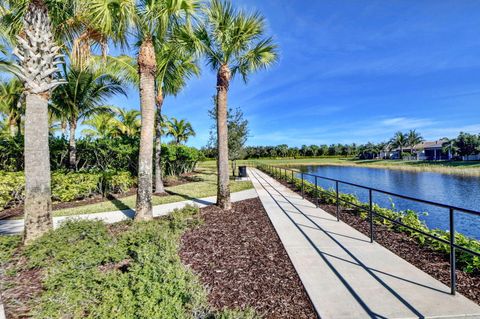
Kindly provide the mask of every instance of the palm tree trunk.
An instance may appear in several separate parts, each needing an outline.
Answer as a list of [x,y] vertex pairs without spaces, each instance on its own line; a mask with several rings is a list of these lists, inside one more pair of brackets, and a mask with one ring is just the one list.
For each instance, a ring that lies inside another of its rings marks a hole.
[[161,146],[162,124],[162,108],[164,100],[163,92],[160,86],[158,91],[156,100],[157,104],[156,132],[155,145],[155,194],[161,194],[165,193],[165,188],[164,188],[162,172],[161,157]]
[[71,170],[75,170],[76,168],[76,141],[75,136],[76,138],[77,119],[76,118],[72,118],[70,122],[69,148],[69,166]]
[[19,126],[16,119],[15,118],[11,116],[9,119],[9,125],[10,135],[11,137],[15,137],[19,132],[18,133],[18,128]]
[[143,41],[140,47],[138,58],[139,71],[140,75],[140,89],[141,119],[142,123],[141,130],[139,159],[138,176],[138,185],[135,220],[148,220],[153,218],[151,198],[152,198],[152,167],[154,131],[155,105],[155,84],[156,62],[154,48],[151,38]]
[[228,65],[222,65],[219,70],[217,76],[217,143],[218,153],[217,166],[218,172],[217,205],[221,208],[226,210],[231,209],[231,204],[229,182],[228,148],[228,137],[227,114],[227,99],[230,77],[231,79],[231,72]]
[[49,137],[48,104],[48,100],[45,95],[35,94],[27,94],[26,99],[25,138],[25,204],[24,208],[25,222],[24,240],[27,245],[29,243],[51,229],[53,225],[51,213],[51,189],[50,162],[48,138]]

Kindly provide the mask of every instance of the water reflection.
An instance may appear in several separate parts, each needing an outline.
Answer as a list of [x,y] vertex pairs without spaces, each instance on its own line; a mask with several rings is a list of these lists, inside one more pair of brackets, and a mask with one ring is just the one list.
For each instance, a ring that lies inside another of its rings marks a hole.
[[[480,210],[480,181],[478,177],[461,176],[427,172],[417,172],[372,168],[340,166],[305,166],[298,168],[304,172],[332,178],[400,194],[475,210]],[[383,207],[389,208],[394,204],[397,210],[411,209],[420,212],[427,212],[427,216],[420,216],[430,228],[436,228],[447,230],[449,226],[448,209],[441,208],[416,202],[374,193],[374,202]],[[459,213],[455,214],[456,221],[455,226],[458,231],[470,236],[480,239],[480,217]],[[368,191],[348,185],[339,185],[340,192],[355,194],[363,201],[368,202]],[[323,181],[319,179],[318,184],[325,188],[334,188],[334,183],[327,181]],[[310,181],[314,183],[314,178],[306,176]]]

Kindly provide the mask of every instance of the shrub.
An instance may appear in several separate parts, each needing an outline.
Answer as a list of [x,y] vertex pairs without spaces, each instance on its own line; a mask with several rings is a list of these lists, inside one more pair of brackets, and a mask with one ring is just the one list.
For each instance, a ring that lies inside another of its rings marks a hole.
[[163,144],[161,152],[162,166],[165,175],[179,175],[193,171],[198,161],[202,158],[201,153],[197,149],[185,146],[186,145],[167,144]]
[[[207,303],[206,292],[195,275],[182,264],[178,253],[181,236],[186,229],[197,226],[201,221],[198,208],[190,206],[183,209],[174,211],[170,216],[148,222],[136,222],[128,221],[108,226],[99,221],[84,220],[66,221],[57,229],[49,232],[24,249],[19,251],[19,258],[26,260],[26,265],[21,265],[13,261],[10,265],[17,271],[27,271],[34,268],[43,272],[42,290],[40,296],[30,300],[31,311],[29,315],[36,318],[171,318],[250,319],[259,318],[253,310],[237,311],[227,309],[220,311],[211,311]],[[0,262],[6,254],[8,259],[12,257],[10,253],[18,247],[20,236],[0,238]]]
[[24,199],[24,195],[25,181],[23,173],[17,172],[0,172],[0,207],[8,207],[16,205],[22,203]]
[[[130,172],[123,171],[85,172],[56,171],[52,173],[52,198],[54,201],[65,202],[87,198],[96,195],[103,195],[123,193],[135,186],[136,181]],[[6,208],[23,203],[24,199],[25,183],[23,172],[2,172],[0,176],[0,207]]]

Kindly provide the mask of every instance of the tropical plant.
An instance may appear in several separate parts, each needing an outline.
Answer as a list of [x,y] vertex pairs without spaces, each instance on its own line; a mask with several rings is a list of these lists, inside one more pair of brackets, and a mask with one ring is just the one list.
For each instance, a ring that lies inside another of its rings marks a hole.
[[115,124],[115,120],[112,114],[107,113],[103,114],[99,114],[88,119],[83,121],[83,125],[88,127],[82,130],[82,134],[90,138],[105,138],[113,136],[117,132]]
[[217,72],[217,103],[218,175],[218,184],[217,205],[224,209],[231,209],[229,184],[228,151],[227,106],[227,94],[231,80],[237,74],[241,74],[245,82],[249,74],[272,65],[277,59],[277,47],[271,38],[264,38],[265,28],[265,20],[258,12],[250,14],[243,11],[234,9],[230,1],[212,0],[204,11],[204,19],[195,33],[194,41],[199,51],[203,52],[211,68]]
[[424,140],[420,133],[416,132],[416,130],[411,130],[407,133],[406,140],[407,138],[407,143],[410,148],[411,153],[414,154],[415,152],[415,156],[417,156],[415,146],[423,142]]
[[6,115],[10,136],[14,137],[13,136],[21,134],[21,125],[22,117],[25,113],[24,105],[23,101],[23,85],[18,79],[14,78],[9,81],[7,81],[0,83],[0,112]]
[[68,119],[69,129],[69,157],[70,169],[76,169],[77,164],[76,155],[76,130],[79,121],[101,113],[113,113],[112,107],[105,104],[107,99],[116,94],[126,94],[120,81],[116,78],[110,75],[99,72],[92,72],[88,67],[80,70],[64,66],[63,71],[66,82],[55,91],[52,97],[52,113],[61,115]]
[[138,185],[135,220],[147,220],[153,218],[151,201],[152,193],[152,182],[153,172],[152,167],[156,96],[156,88],[155,84],[157,75],[158,68],[155,49],[155,43],[161,44],[165,42],[168,34],[176,24],[185,19],[196,10],[197,0],[156,1],[142,0],[138,2],[135,18],[136,26],[136,37],[139,44],[138,62],[142,127],[141,126],[138,181]]
[[395,134],[391,141],[391,145],[394,147],[399,149],[400,155],[399,155],[401,160],[403,157],[403,150],[408,144],[407,136],[403,133],[399,131],[400,132],[395,133]]
[[188,141],[189,137],[197,135],[193,129],[191,123],[185,120],[186,119],[178,120],[175,118],[171,118],[168,122],[168,129],[167,136],[172,137],[174,143],[178,145],[184,143]]
[[116,131],[116,135],[131,137],[138,136],[140,132],[141,124],[139,117],[140,117],[140,112],[137,110],[129,110],[121,108],[115,108],[114,111],[116,115],[113,122]]
[[165,97],[171,95],[176,96],[183,88],[186,84],[186,81],[195,75],[199,75],[200,71],[195,56],[195,48],[184,42],[178,41],[177,34],[180,27],[175,27],[170,34],[169,39],[163,43],[155,46],[157,63],[156,88],[156,107],[155,154],[155,193],[160,194],[165,192],[162,177],[161,150],[161,138],[164,128],[162,118],[162,108],[164,103]]
[[59,48],[55,43],[52,32],[47,8],[42,0],[31,0],[24,18],[23,34],[17,38],[18,44],[14,51],[19,63],[12,68],[12,72],[23,82],[26,96],[25,129],[25,204],[24,208],[25,214],[25,225],[24,240],[26,244],[31,242],[52,228],[51,205],[51,198],[49,148],[48,140],[49,134],[49,124],[48,101],[51,90],[63,83],[54,77],[58,72],[57,66],[60,62],[58,53]]

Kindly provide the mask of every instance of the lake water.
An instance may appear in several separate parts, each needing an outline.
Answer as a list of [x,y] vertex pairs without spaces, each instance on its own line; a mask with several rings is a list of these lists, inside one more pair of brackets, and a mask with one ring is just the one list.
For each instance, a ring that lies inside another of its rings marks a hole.
[[[394,193],[437,202],[459,207],[480,211],[480,178],[427,172],[417,172],[387,169],[341,166],[305,166],[297,168],[304,172],[345,181]],[[411,209],[419,213],[426,212],[426,216],[421,214],[420,218],[431,228],[449,230],[449,213],[447,209],[389,196],[374,192],[373,201],[383,207],[391,208],[393,203],[397,210]],[[456,231],[480,240],[480,216],[455,212],[455,223]],[[368,191],[357,187],[340,184],[339,189],[342,193],[356,194],[361,201],[368,202]],[[318,185],[328,189],[336,187],[334,182],[318,179]],[[304,176],[307,180],[314,182],[314,177]]]

